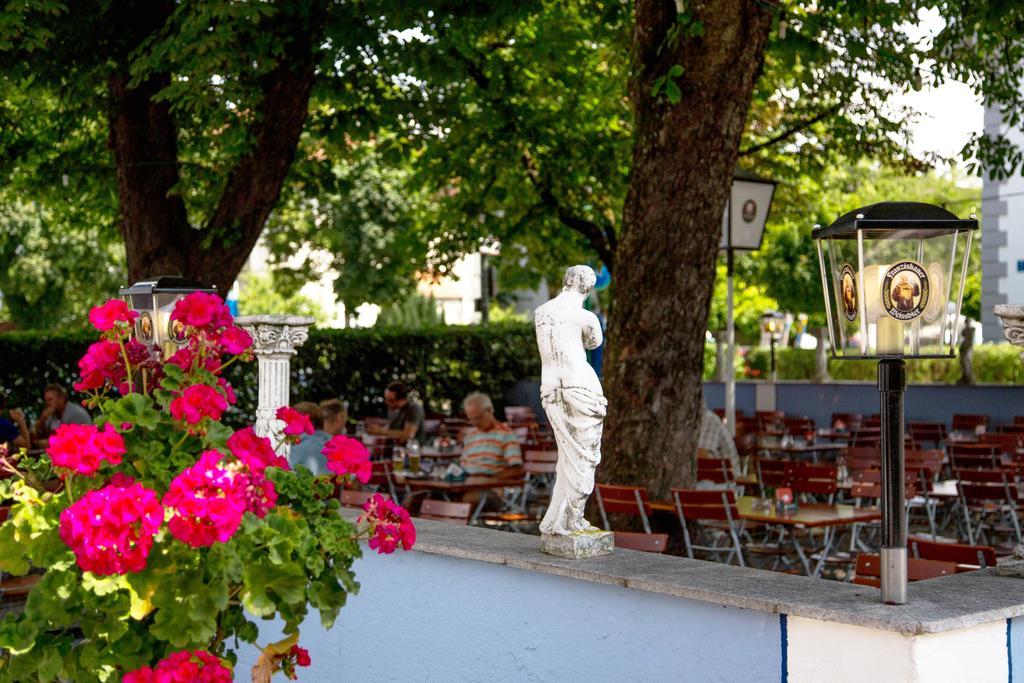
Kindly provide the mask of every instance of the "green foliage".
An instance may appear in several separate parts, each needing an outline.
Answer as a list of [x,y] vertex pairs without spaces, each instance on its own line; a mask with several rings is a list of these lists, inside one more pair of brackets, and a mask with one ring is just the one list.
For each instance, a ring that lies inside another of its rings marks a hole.
[[[974,366],[976,380],[981,383],[1024,385],[1024,363],[1019,362],[1020,350],[1009,344],[981,344],[974,348]],[[907,377],[909,382],[922,383],[955,384],[960,376],[959,360],[955,359],[924,359],[907,361]],[[815,350],[785,348],[776,350],[778,376],[780,380],[813,380],[815,363]],[[873,382],[877,380],[877,363],[873,361],[836,360],[829,358],[829,374],[834,380]],[[770,373],[770,349],[758,347],[747,351],[742,368],[743,377],[753,379],[766,379]]]
[[[350,402],[350,415],[384,414],[382,391],[387,384],[398,379],[416,389],[428,408],[442,412],[449,407],[458,407],[465,395],[476,389],[490,393],[499,406],[504,389],[517,381],[539,377],[540,371],[532,325],[513,323],[481,326],[404,329],[313,329],[293,359],[291,383],[293,401],[341,397]],[[42,388],[53,381],[69,387],[78,379],[77,362],[93,338],[86,334],[25,333],[0,334],[0,357],[19,358],[18,363],[0,365],[0,391],[7,392],[9,405],[24,407],[31,421],[42,407]],[[231,416],[232,424],[240,424],[254,415],[257,398],[257,378],[254,364],[234,364],[225,371],[239,398]],[[159,449],[160,445],[151,441],[138,448]]]
[[57,212],[11,200],[0,193],[0,298],[7,318],[23,329],[53,329],[63,325],[80,324],[84,319],[90,303],[113,295],[123,282],[123,250],[114,245],[101,229],[62,230],[53,224],[60,224]]
[[413,294],[400,302],[385,307],[381,310],[377,320],[377,325],[386,328],[403,328],[412,329],[442,325],[445,323],[443,312],[431,297],[427,297],[417,294]]
[[330,320],[330,316],[318,303],[297,292],[282,291],[277,282],[279,275],[258,275],[250,273],[240,277],[240,288],[238,305],[240,315],[273,314],[288,314],[314,317],[317,324],[327,324]]

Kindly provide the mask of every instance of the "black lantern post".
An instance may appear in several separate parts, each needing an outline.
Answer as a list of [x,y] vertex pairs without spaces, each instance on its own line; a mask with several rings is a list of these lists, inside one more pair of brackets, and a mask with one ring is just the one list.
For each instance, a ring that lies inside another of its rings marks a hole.
[[208,288],[186,278],[175,276],[162,276],[155,278],[141,281],[120,290],[119,294],[125,299],[131,309],[139,313],[135,328],[135,336],[138,341],[148,346],[156,345],[161,349],[165,357],[172,355],[177,349],[188,342],[184,326],[169,319],[177,301],[196,291],[216,293],[216,288]]
[[844,359],[878,359],[878,387],[880,392],[882,484],[881,598],[885,604],[904,604],[907,600],[907,531],[905,508],[904,437],[904,396],[907,358],[953,358],[972,234],[978,226],[976,218],[961,219],[939,206],[913,202],[885,202],[850,211],[827,227],[816,227],[812,234],[817,244],[833,358]]

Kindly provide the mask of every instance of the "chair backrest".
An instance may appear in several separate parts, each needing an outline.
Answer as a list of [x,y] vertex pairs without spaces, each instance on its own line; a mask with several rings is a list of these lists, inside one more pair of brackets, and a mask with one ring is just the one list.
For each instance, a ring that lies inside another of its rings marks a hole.
[[787,466],[791,464],[791,461],[768,458],[756,458],[755,465],[759,483],[763,486],[779,487],[785,485],[785,474]]
[[876,427],[869,428],[863,427],[856,430],[851,430],[850,437],[850,445],[856,447],[867,447],[872,446],[877,447],[880,441],[880,429]]
[[465,502],[453,502],[430,499],[424,499],[422,503],[419,514],[419,518],[464,524],[468,524],[471,513],[471,503]]
[[784,419],[784,427],[786,432],[791,435],[802,435],[808,432],[812,432],[816,429],[814,421],[810,417],[803,416],[801,417],[788,417]]
[[865,416],[861,427],[868,429],[875,429],[880,427],[881,419],[880,414],[876,413]]
[[1024,422],[1021,423],[1005,424],[997,426],[997,433],[1006,433],[1019,435],[1024,435]]
[[980,469],[974,469],[954,470],[954,474],[958,480],[962,482],[992,485],[1002,485],[1006,484],[1008,480],[1008,476],[1005,470],[1001,468],[992,468]]
[[882,477],[882,473],[880,469],[872,468],[873,469],[853,470],[850,471],[850,478],[854,484],[877,484],[881,482]]
[[828,495],[836,492],[838,481],[838,469],[836,465],[828,464],[814,464],[798,462],[793,462],[786,468],[785,477],[789,486],[797,493]]
[[[908,558],[908,581],[918,581],[956,574],[957,566],[955,562],[942,561],[925,559]],[[862,553],[857,556],[854,583],[879,587],[881,574],[880,565],[880,556],[876,554]]]
[[941,469],[944,456],[942,451],[937,449],[930,449],[926,450],[907,450],[905,453],[905,469],[923,470],[927,471],[930,477],[934,477]]
[[651,510],[647,492],[644,487],[597,484],[597,490],[600,497],[600,501],[606,513],[615,513],[641,516],[650,514]]
[[656,533],[626,532],[614,531],[614,541],[615,547],[648,552],[663,553],[667,550],[668,534],[664,533]]
[[881,456],[880,451],[877,447],[871,446],[869,447],[848,447],[843,452],[844,461],[848,469],[852,470],[869,469],[876,469],[881,467]]
[[[357,508],[362,508],[366,502],[376,495],[375,492],[364,490],[353,490],[343,489],[340,493],[340,503],[342,507]],[[390,499],[390,496],[386,494],[381,494],[383,498]]]
[[963,565],[975,566],[979,568],[994,567],[996,563],[996,556],[994,548],[987,546],[973,545],[954,543],[940,543],[917,537],[909,537],[908,544],[912,558],[957,562],[961,571],[964,569]]
[[996,469],[1002,467],[1002,455],[998,452],[998,448],[993,446],[988,446],[988,452],[980,451],[967,452],[950,450],[950,463],[952,468],[957,470],[976,469]]
[[731,490],[726,489],[718,490],[701,490],[677,488],[671,488],[670,493],[679,513],[686,520],[692,521],[713,520],[717,521],[736,520],[740,517],[736,508],[735,493]]
[[700,481],[711,481],[717,483],[727,483],[734,480],[734,474],[732,465],[732,461],[728,458],[711,458],[697,457],[697,479]]
[[529,406],[505,406],[504,411],[507,422],[512,423],[534,422],[536,418],[533,408]]
[[958,487],[962,500],[969,504],[980,504],[992,502],[1005,503],[1013,503],[1016,497],[1014,489],[1004,485],[1000,485],[977,483],[967,483],[960,481]]
[[1019,434],[1001,432],[999,433],[988,433],[979,435],[979,445],[990,445],[997,446],[1003,455],[1014,455],[1022,445],[1021,435]]
[[514,426],[512,430],[520,444],[525,444],[530,438],[530,426]]
[[987,427],[989,420],[988,415],[974,414],[954,414],[952,418],[952,431],[976,431],[978,426]]
[[930,442],[934,444],[938,444],[946,438],[947,432],[945,424],[941,422],[933,422],[917,421],[908,423],[908,432],[917,442]]

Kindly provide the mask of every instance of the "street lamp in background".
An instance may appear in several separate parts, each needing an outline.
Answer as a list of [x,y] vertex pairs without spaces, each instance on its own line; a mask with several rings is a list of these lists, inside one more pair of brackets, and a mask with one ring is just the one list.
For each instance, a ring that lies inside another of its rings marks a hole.
[[735,348],[734,309],[734,251],[752,251],[760,248],[767,219],[776,184],[773,180],[764,179],[745,171],[735,170],[729,199],[724,212],[720,250],[725,250],[727,262],[726,362],[725,377],[725,412],[729,433],[736,436],[735,376],[734,366]]
[[770,379],[773,383],[777,381],[776,348],[777,344],[781,338],[786,325],[786,315],[775,310],[764,313],[759,319],[763,335],[768,338],[770,347]]
[[[905,505],[904,441],[904,393],[906,382],[905,358],[953,358],[971,241],[978,224],[974,216],[963,220],[941,207],[915,202],[885,202],[850,211],[825,228],[816,226],[812,233],[817,245],[832,353],[836,359],[877,359],[880,398],[882,483],[881,514],[881,599],[886,605],[907,603],[907,535]],[[952,318],[945,313],[950,302],[955,304]]]

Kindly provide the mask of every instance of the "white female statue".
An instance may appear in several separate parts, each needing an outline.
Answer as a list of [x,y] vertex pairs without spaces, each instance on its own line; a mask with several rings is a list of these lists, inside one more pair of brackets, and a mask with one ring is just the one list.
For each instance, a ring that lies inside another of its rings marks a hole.
[[613,534],[594,528],[583,516],[585,505],[594,487],[595,469],[600,461],[600,445],[607,403],[598,377],[587,361],[586,350],[596,349],[602,342],[601,326],[597,316],[582,307],[597,280],[591,267],[577,264],[566,271],[561,292],[553,299],[537,308],[534,316],[538,347],[542,362],[541,398],[558,446],[556,477],[550,505],[541,523],[542,551],[565,557],[580,558],[610,553],[613,546]]

